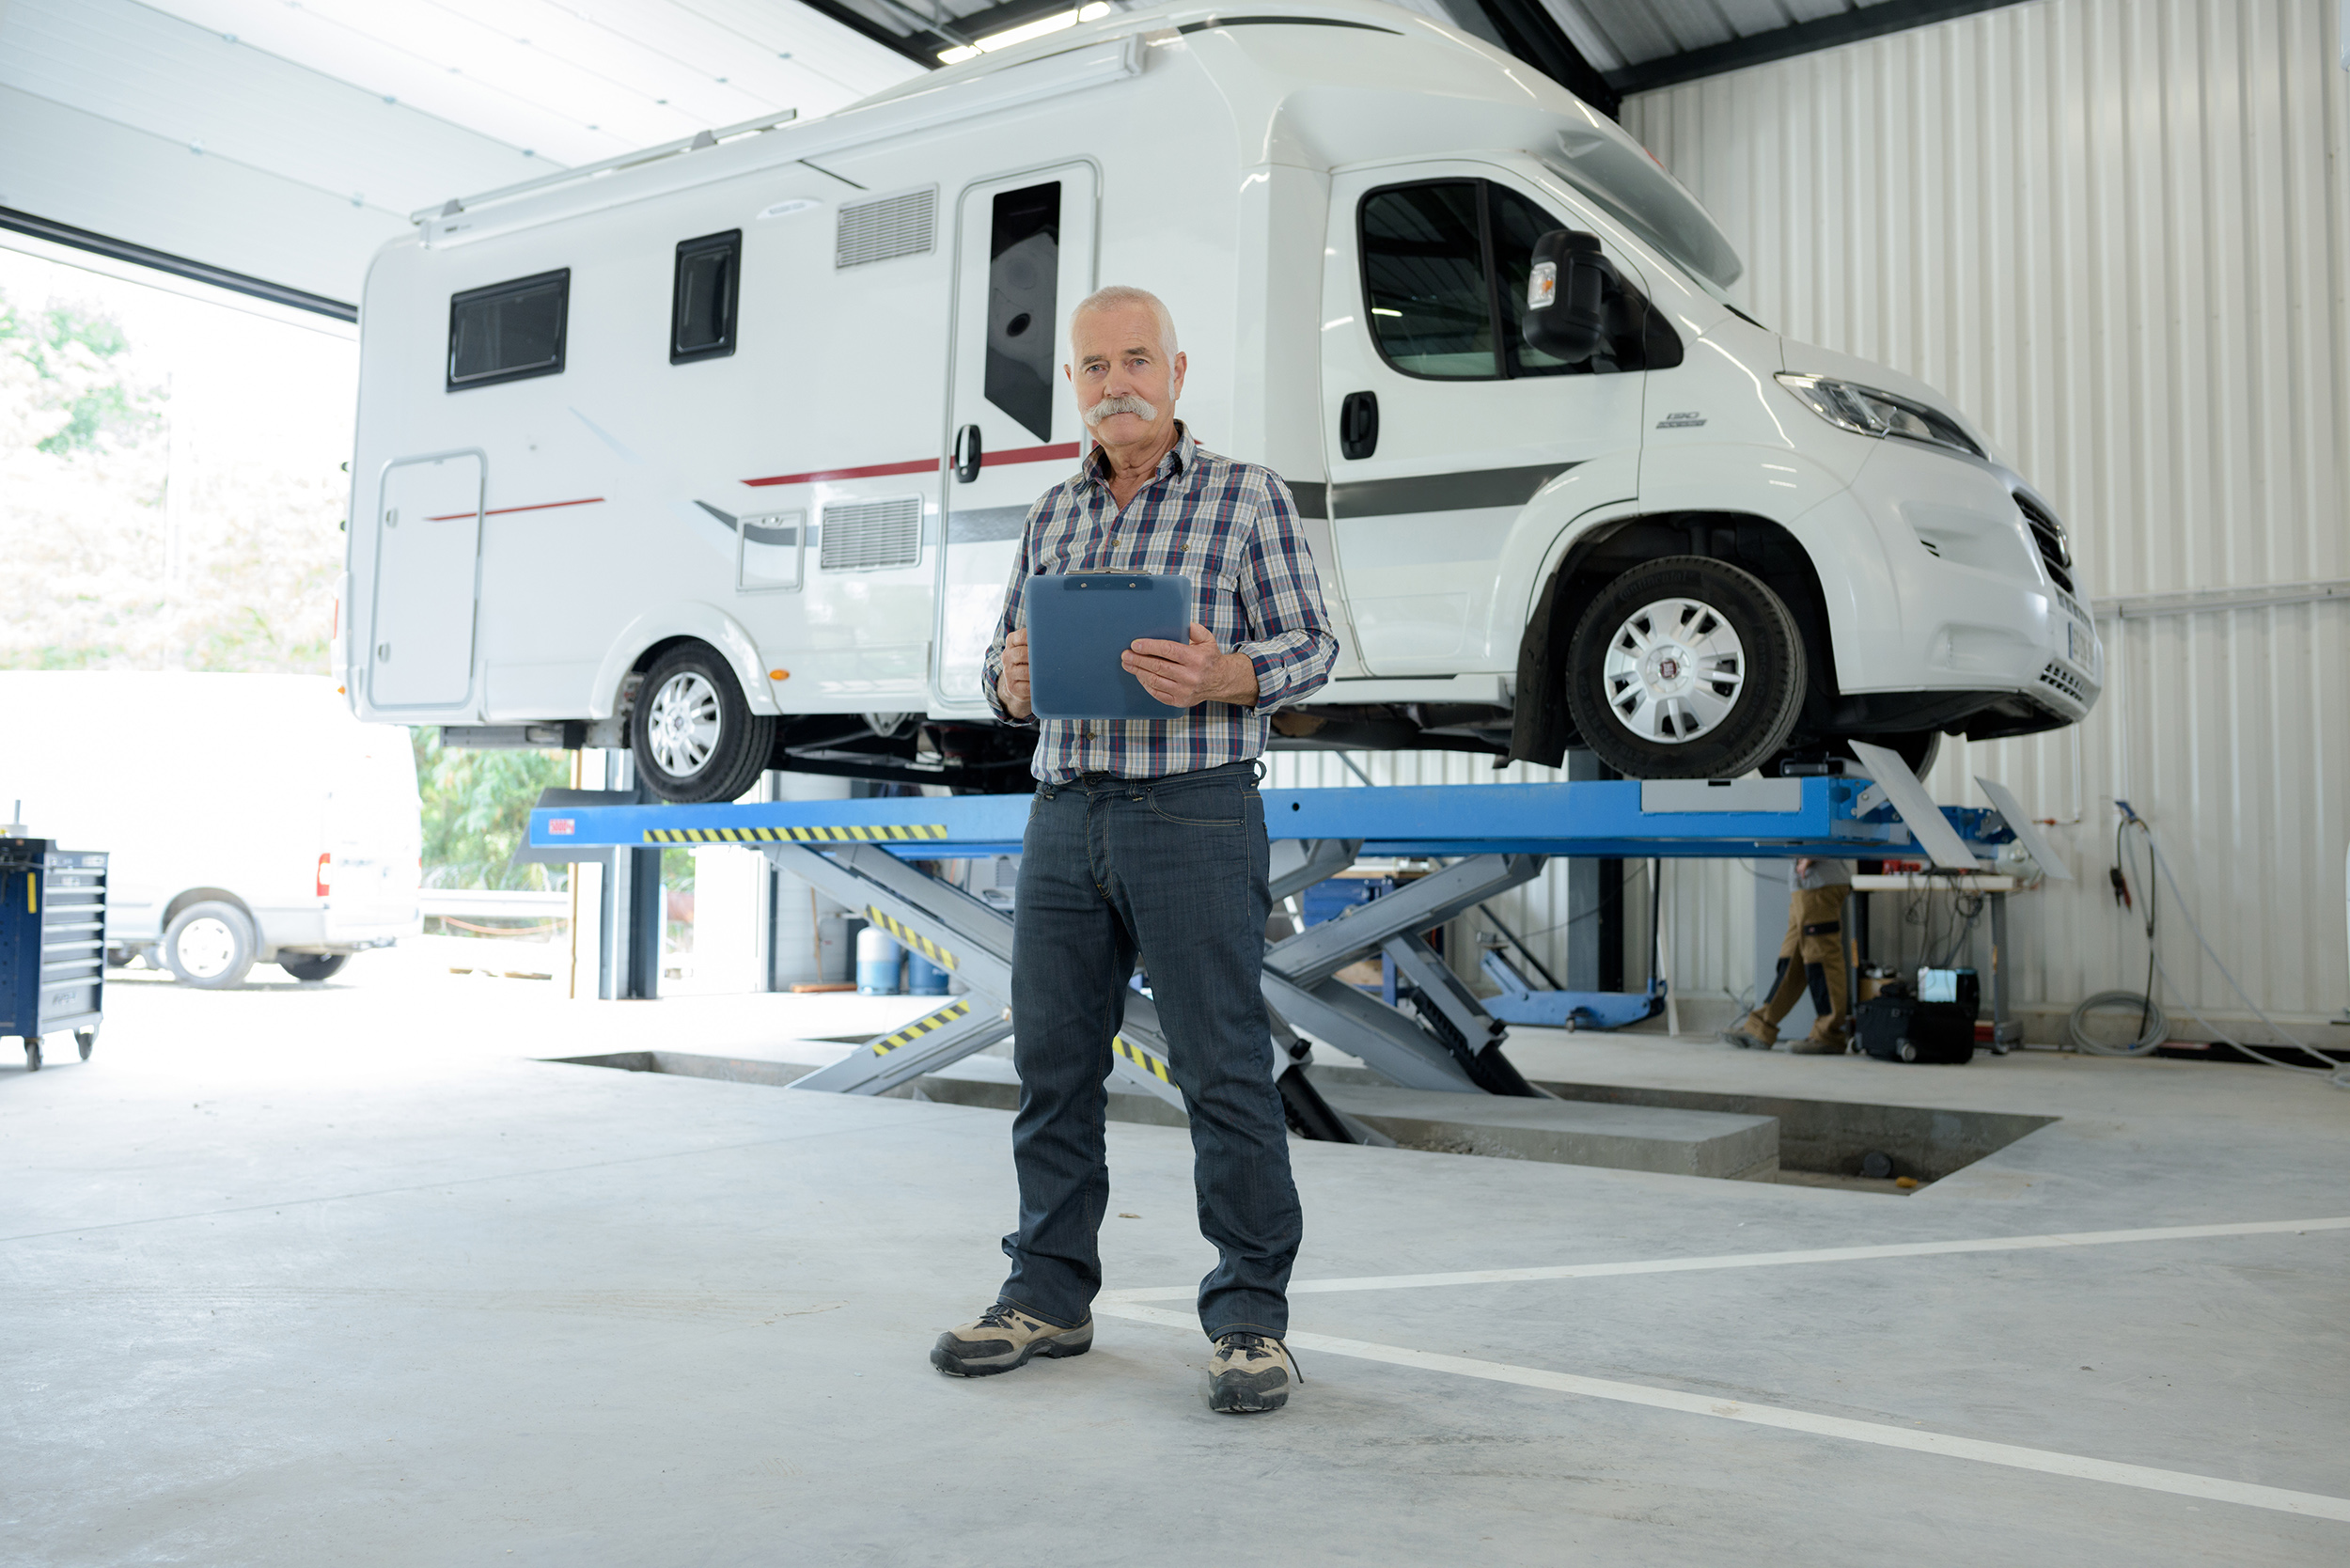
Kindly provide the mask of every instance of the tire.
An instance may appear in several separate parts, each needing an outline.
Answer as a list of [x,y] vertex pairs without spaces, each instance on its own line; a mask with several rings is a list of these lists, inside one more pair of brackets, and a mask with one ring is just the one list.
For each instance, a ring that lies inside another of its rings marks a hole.
[[322,981],[338,972],[348,962],[349,954],[316,954],[280,951],[274,961],[278,966],[296,980],[305,982]]
[[227,989],[240,984],[257,961],[256,933],[247,915],[234,904],[211,900],[189,906],[173,918],[165,932],[161,948],[164,964],[180,981],[203,989]]
[[765,770],[774,740],[776,719],[751,713],[729,666],[714,651],[701,643],[683,643],[658,657],[641,682],[629,724],[637,778],[663,801],[683,804],[730,802],[746,792]]
[[1737,567],[1705,557],[1684,556],[1645,562],[1612,580],[1581,618],[1570,641],[1564,700],[1584,742],[1606,764],[1631,779],[1731,778],[1754,770],[1783,749],[1797,719],[1807,679],[1804,644],[1786,604],[1761,580]]
[[75,1031],[75,1037],[79,1058],[82,1061],[87,1061],[93,1053],[97,1031],[92,1028]]
[[43,1063],[43,1044],[39,1037],[24,1037],[24,1042],[27,1073],[40,1072]]

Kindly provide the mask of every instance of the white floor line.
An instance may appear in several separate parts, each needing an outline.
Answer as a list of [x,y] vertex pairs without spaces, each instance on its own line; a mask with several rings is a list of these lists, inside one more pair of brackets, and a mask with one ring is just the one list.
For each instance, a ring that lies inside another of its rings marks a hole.
[[[1596,1263],[1291,1281],[1289,1294],[1411,1289],[1864,1261],[1881,1259],[2057,1248],[2204,1238],[2350,1230],[2350,1217],[2324,1218],[2014,1236]],[[1108,1304],[1192,1299],[1198,1287],[1188,1285],[1104,1291],[1098,1301]]]
[[[2350,1499],[1982,1440],[1685,1392],[1293,1330],[1285,1342],[1298,1349],[1452,1374],[2044,1473],[2350,1523]],[[1097,1313],[1197,1333],[1197,1315],[1141,1305],[1096,1302]]]

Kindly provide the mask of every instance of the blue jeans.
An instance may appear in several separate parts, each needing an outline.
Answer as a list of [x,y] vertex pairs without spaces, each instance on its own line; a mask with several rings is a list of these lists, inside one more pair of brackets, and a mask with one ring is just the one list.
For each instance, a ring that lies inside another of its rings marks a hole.
[[1097,1240],[1110,1188],[1104,1145],[1105,1079],[1138,955],[1146,967],[1175,1079],[1189,1113],[1199,1227],[1221,1259],[1200,1284],[1199,1317],[1211,1339],[1240,1328],[1278,1337],[1287,1331],[1286,1286],[1302,1233],[1261,977],[1268,906],[1268,848],[1253,761],[1148,780],[1094,775],[1038,788],[1025,839],[1016,895],[1013,971],[1014,1062],[1023,1087],[1012,1136],[1020,1198],[1019,1230],[1003,1240],[1013,1267],[1001,1294],[1034,1316],[1065,1327],[1085,1322],[1103,1280]]

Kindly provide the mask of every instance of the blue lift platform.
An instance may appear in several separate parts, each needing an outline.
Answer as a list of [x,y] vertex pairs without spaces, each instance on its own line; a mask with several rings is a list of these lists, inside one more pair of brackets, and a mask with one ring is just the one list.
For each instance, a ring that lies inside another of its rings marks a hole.
[[[1263,791],[1275,904],[1369,856],[1438,860],[1440,870],[1267,947],[1262,984],[1274,1024],[1276,1076],[1294,1128],[1306,1137],[1355,1143],[1378,1137],[1325,1104],[1306,1076],[1310,1037],[1350,1054],[1400,1087],[1538,1096],[1500,1050],[1507,1025],[1467,989],[1420,933],[1537,876],[1548,858],[1912,857],[1971,873],[2013,833],[1996,811],[1938,808],[1889,753],[1890,787],[1856,776],[1723,781],[1622,781]],[[924,869],[932,862],[1019,853],[1030,798],[1026,794],[728,805],[546,805],[530,815],[532,858],[602,858],[609,850],[724,843],[746,845],[954,974],[966,989],[934,1012],[795,1081],[793,1089],[870,1095],[885,1091],[1009,1038],[1012,917]],[[1135,993],[1114,1044],[1113,1085],[1181,1105],[1153,1002]],[[1414,993],[1411,1010],[1392,1007],[1335,977],[1348,964],[1384,954]],[[1615,999],[1644,1007],[1643,993]]]

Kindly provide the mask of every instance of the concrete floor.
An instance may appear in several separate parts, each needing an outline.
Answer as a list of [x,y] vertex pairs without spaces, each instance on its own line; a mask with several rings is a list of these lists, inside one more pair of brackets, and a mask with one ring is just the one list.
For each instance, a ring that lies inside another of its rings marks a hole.
[[2063,1121],[1908,1197],[1392,1151],[1296,1145],[1308,1229],[1299,1281],[1386,1280],[1295,1296],[1305,1389],[1288,1412],[1246,1420],[1209,1415],[1195,1389],[1206,1352],[1183,1299],[1211,1257],[1195,1231],[1183,1132],[1114,1123],[1110,1285],[1093,1355],[970,1383],[928,1369],[930,1339],[990,1299],[1012,1208],[1006,1118],[998,1111],[543,1063],[532,1058],[635,1049],[775,1053],[782,1038],[885,1026],[903,1002],[703,996],[650,1004],[561,1004],[534,983],[456,978],[374,954],[326,986],[205,994],[147,981],[118,984],[97,1058],[26,1075],[0,1050],[1,1561],[29,1564],[1559,1562],[1590,1551],[1620,1563],[2339,1563],[2350,1558],[2350,1367],[2342,1353],[2350,1228],[1437,1284],[1400,1277],[2350,1215],[2350,1095],[2264,1069],[2022,1055],[1951,1070],[1749,1054],[1664,1038],[1530,1037],[1512,1053],[1531,1077],[2052,1113]]

